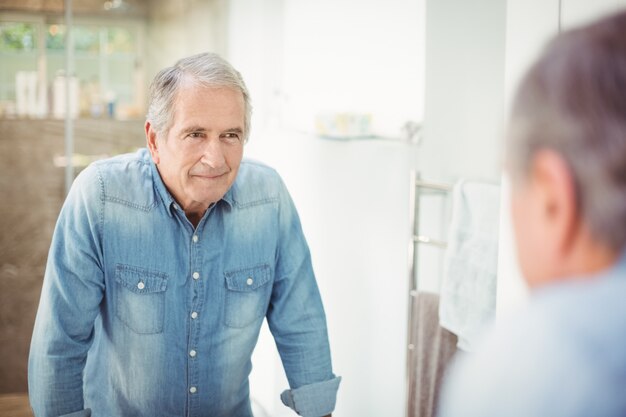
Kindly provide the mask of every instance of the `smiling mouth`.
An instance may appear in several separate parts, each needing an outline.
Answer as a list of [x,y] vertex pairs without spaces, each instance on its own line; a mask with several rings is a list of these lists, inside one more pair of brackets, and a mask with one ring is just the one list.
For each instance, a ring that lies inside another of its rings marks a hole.
[[196,177],[201,179],[212,180],[218,179],[223,177],[228,174],[227,173],[226,171],[225,173],[217,174],[216,175],[210,174],[193,174],[192,177]]

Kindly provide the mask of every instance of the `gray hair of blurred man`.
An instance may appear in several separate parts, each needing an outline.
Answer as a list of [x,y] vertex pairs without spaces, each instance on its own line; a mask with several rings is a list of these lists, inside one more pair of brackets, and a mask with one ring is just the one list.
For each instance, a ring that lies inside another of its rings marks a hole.
[[568,166],[573,179],[576,195],[577,212],[589,228],[594,239],[617,251],[626,249],[626,10],[588,25],[562,33],[549,43],[537,62],[530,68],[520,85],[513,103],[507,136],[507,159],[513,181],[523,181],[528,176],[533,157],[539,149],[549,149],[560,154]]
[[191,78],[201,86],[208,87],[225,87],[240,91],[243,95],[245,108],[244,131],[244,137],[246,142],[249,136],[252,109],[249,92],[241,75],[232,65],[215,53],[201,53],[181,59],[172,66],[161,70],[155,77],[150,86],[147,119],[158,133],[166,135],[173,121],[176,97],[183,80]]

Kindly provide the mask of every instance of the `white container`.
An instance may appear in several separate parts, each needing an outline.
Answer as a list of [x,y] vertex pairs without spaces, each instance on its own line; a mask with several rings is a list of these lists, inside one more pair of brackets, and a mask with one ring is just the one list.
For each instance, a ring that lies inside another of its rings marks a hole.
[[[59,119],[65,119],[67,102],[66,101],[66,77],[63,75],[57,75],[53,82],[53,117]],[[69,110],[72,118],[76,118],[79,113],[79,83],[77,77],[69,77],[69,89],[70,97]]]

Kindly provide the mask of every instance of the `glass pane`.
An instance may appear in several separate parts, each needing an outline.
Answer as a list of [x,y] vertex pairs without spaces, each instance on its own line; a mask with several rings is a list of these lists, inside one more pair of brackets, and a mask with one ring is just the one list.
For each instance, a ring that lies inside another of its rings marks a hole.
[[97,27],[89,26],[74,26],[74,44],[76,52],[84,52],[96,54],[100,51],[100,32]]
[[134,66],[134,57],[123,59],[125,58],[109,59],[107,64],[109,79],[109,89],[114,95],[117,102],[121,104],[124,103],[133,103],[133,92],[134,88],[133,84]]
[[[75,52],[85,52],[97,54],[100,49],[100,36],[98,27],[94,26],[85,26],[75,25],[73,31]],[[46,36],[46,48],[49,50],[65,50],[65,25],[59,24],[52,24],[47,27]]]
[[65,40],[65,25],[53,24],[49,25],[46,34],[46,49],[51,50],[64,50]]
[[36,46],[36,30],[33,24],[18,22],[4,22],[0,24],[0,51],[7,52],[35,51]]
[[135,52],[135,40],[132,34],[128,29],[119,27],[109,27],[107,33],[107,42],[106,51],[108,54],[121,53],[131,53]]
[[[16,113],[23,113],[28,111],[27,107],[33,107],[24,103],[28,100],[27,91],[31,91],[33,86],[33,72],[37,70],[37,53],[36,49],[37,29],[35,24],[20,22],[0,22],[0,116],[7,115],[12,116]],[[20,78],[19,86],[16,78]],[[18,88],[21,93],[17,92]]]

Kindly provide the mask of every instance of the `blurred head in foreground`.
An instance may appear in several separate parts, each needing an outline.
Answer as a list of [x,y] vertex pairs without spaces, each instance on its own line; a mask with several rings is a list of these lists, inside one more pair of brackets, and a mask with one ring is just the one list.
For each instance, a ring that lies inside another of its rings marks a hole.
[[580,28],[564,32],[550,43],[522,81],[514,101],[507,138],[507,167],[512,179],[512,214],[519,259],[523,275],[533,291],[527,304],[515,315],[499,320],[495,330],[471,356],[458,355],[447,374],[439,406],[439,417],[518,417],[539,416],[562,417],[624,417],[626,411],[626,274],[626,11]]
[[590,25],[566,32],[554,39],[522,81],[513,105],[508,134],[508,167],[513,179],[512,207],[519,260],[525,277],[531,287],[570,276],[594,272],[611,264],[626,245],[626,13],[620,13]]

